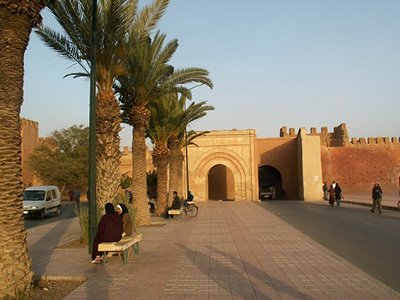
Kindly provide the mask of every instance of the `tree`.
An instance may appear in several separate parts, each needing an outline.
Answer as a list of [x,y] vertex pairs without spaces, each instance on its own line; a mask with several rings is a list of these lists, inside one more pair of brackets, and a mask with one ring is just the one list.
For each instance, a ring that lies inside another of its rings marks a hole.
[[156,102],[164,95],[171,93],[178,92],[190,97],[190,90],[182,85],[192,82],[198,82],[206,85],[212,87],[212,83],[208,76],[208,71],[200,68],[191,68],[176,70],[168,63],[177,49],[178,45],[177,40],[173,40],[164,45],[166,36],[157,32],[153,38],[143,39],[132,47],[132,51],[127,57],[125,64],[126,73],[119,77],[118,84],[116,88],[119,93],[124,122],[133,126],[133,139],[132,144],[133,166],[133,180],[135,187],[133,194],[134,203],[136,206],[138,224],[144,225],[150,223],[150,218],[147,207],[146,186],[146,164],[145,160],[146,154],[145,134],[150,122],[151,113],[148,107],[149,103]]
[[151,170],[153,171],[146,172],[146,177],[147,191],[147,195],[149,199],[156,199],[157,197],[157,174],[155,170]]
[[32,168],[39,177],[48,184],[53,184],[59,186],[62,192],[65,188],[70,189],[78,188],[83,191],[87,186],[88,162],[88,141],[89,131],[88,127],[74,125],[66,129],[63,129],[59,131],[55,131],[47,138],[45,142],[35,149],[34,153],[29,157],[29,163]]
[[130,176],[125,173],[126,174],[123,174],[121,178],[120,187],[125,190],[126,189],[130,188],[132,185],[132,178]]
[[[132,43],[144,38],[150,34],[163,14],[169,2],[168,0],[157,0],[138,11],[138,0],[99,1],[97,16],[97,47],[96,68],[97,72],[96,83],[97,87],[96,104],[96,188],[97,200],[101,206],[115,197],[120,185],[120,175],[119,171],[120,157],[120,141],[119,134],[121,121],[120,110],[113,87],[117,76],[122,75],[125,71],[121,62]],[[82,72],[67,74],[76,77],[88,77],[90,73],[90,52],[91,48],[92,0],[59,0],[52,3],[49,8],[62,28],[64,33],[57,32],[48,27],[42,26],[37,32],[44,42],[51,48],[67,59],[77,64],[82,68]]]
[[[205,115],[207,110],[213,109],[213,106],[206,106],[204,101],[199,103],[193,103],[184,111],[186,97],[183,96],[178,99],[178,93],[171,93],[160,98],[157,102],[153,102],[148,105],[151,112],[150,125],[147,133],[154,145],[152,156],[153,162],[157,169],[157,188],[158,204],[156,212],[159,215],[163,214],[169,205],[168,200],[168,195],[171,195],[174,190],[168,189],[168,182],[170,182],[168,175],[170,172],[170,177],[174,177],[168,167],[170,162],[171,152],[168,146],[168,141],[175,141],[180,134],[184,135],[186,124]],[[179,166],[173,166],[182,169],[182,162]]]
[[198,103],[192,102],[186,109],[186,98],[183,96],[176,100],[177,105],[172,106],[169,115],[173,123],[173,120],[183,120],[182,122],[178,123],[168,140],[168,147],[170,151],[169,178],[169,193],[170,197],[169,200],[172,201],[172,192],[177,190],[179,195],[185,194],[182,187],[183,175],[182,171],[184,156],[181,150],[188,144],[194,144],[193,141],[196,137],[206,134],[208,131],[197,132],[187,129],[190,124],[196,120],[206,116],[208,110],[209,111],[214,110],[214,106],[206,105],[206,101],[202,101]]
[[151,115],[150,124],[147,133],[148,136],[154,145],[153,151],[152,153],[153,163],[157,169],[157,201],[156,214],[159,216],[165,213],[168,206],[168,167],[170,152],[168,148],[168,140],[180,120],[175,119],[171,120],[168,116],[170,109],[174,104],[174,94],[169,94],[162,97],[159,101],[150,103],[149,108]]
[[31,262],[28,254],[23,216],[22,194],[23,190],[21,158],[20,113],[23,97],[24,55],[32,29],[41,21],[40,12],[45,4],[45,0],[0,0],[0,123],[0,244],[8,246],[0,251],[0,298],[10,295],[14,297],[17,290],[25,290],[30,286],[33,276],[31,269]]

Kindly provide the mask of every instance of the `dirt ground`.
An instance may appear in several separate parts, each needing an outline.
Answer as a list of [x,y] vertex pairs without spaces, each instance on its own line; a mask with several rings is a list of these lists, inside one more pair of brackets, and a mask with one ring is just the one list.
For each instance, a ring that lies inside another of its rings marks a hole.
[[[62,299],[76,288],[82,284],[85,280],[81,278],[74,280],[69,277],[68,279],[61,279],[63,278],[55,279],[47,279],[36,280],[33,285],[33,286],[28,292],[27,298],[21,297],[21,299],[38,300],[57,300]],[[77,240],[60,246],[60,248],[83,248],[88,246],[80,240]],[[16,299],[19,300],[19,298]]]
[[16,298],[17,300],[21,299],[38,300],[60,300],[70,293],[76,288],[82,284],[86,280],[80,279],[75,280],[67,279],[69,280],[60,279],[55,280],[42,280],[35,282],[32,288],[28,291],[26,295],[22,295]]

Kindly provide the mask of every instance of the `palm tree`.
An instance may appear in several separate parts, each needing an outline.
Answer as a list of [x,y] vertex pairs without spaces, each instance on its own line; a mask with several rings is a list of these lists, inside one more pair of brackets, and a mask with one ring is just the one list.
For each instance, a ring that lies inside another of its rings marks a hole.
[[189,107],[185,110],[186,104],[186,97],[182,97],[177,101],[177,105],[171,110],[169,116],[173,115],[177,119],[182,118],[185,120],[179,124],[172,133],[168,141],[168,147],[170,151],[169,184],[169,201],[172,201],[172,191],[178,191],[178,195],[183,195],[182,181],[183,177],[182,167],[183,167],[184,156],[181,150],[188,144],[194,144],[192,141],[197,137],[206,134],[208,131],[196,132],[192,130],[187,131],[187,126],[194,121],[203,117],[207,114],[207,111],[214,110],[214,106],[206,105],[206,100],[198,103],[191,103]]
[[[178,93],[172,93],[162,97],[156,102],[150,103],[149,108],[151,112],[150,126],[147,133],[154,145],[152,156],[153,162],[157,169],[157,193],[158,197],[157,215],[164,213],[169,204],[167,195],[172,196],[173,189],[170,188],[168,194],[168,176],[169,166],[170,156],[171,152],[168,147],[169,141],[177,141],[177,137],[184,133],[186,127],[182,125],[199,118],[205,115],[207,110],[212,110],[213,106],[206,106],[204,101],[199,103],[193,103],[184,111],[186,97],[183,96],[178,99]],[[182,169],[182,160],[179,167],[174,164],[175,169],[178,168]],[[172,180],[173,175],[171,173],[170,177]]]
[[184,116],[180,116],[172,119],[169,113],[171,109],[175,105],[176,94],[163,95],[157,102],[150,103],[149,108],[151,114],[150,125],[147,131],[147,135],[151,140],[154,146],[152,154],[153,159],[153,163],[157,169],[157,203],[156,214],[159,216],[166,212],[168,204],[168,168],[170,152],[168,148],[168,141],[174,131],[175,131],[178,124],[184,120]]
[[[121,62],[132,42],[144,38],[150,34],[165,11],[170,0],[156,0],[138,12],[138,0],[115,0],[111,1],[101,0],[98,5],[97,20],[97,49],[96,66],[97,72],[96,83],[97,87],[96,104],[96,191],[98,203],[102,205],[114,198],[118,191],[120,180],[119,166],[120,162],[120,140],[119,136],[121,120],[120,109],[113,86],[117,77],[125,72]],[[43,41],[62,56],[81,67],[82,72],[67,74],[76,77],[88,77],[90,73],[90,52],[91,46],[92,0],[59,0],[49,5],[50,10],[62,28],[64,33],[57,32],[51,28],[42,26],[37,32]]]
[[29,41],[31,31],[41,20],[40,12],[45,5],[45,0],[28,1],[0,0],[0,122],[0,245],[7,246],[7,251],[2,251],[0,258],[0,298],[10,295],[14,297],[17,290],[26,290],[30,285],[34,276],[31,270],[31,261],[28,254],[23,216],[22,194],[23,190],[21,158],[21,144],[20,113],[23,97],[24,54]]
[[132,157],[133,157],[132,166],[133,164],[132,176],[135,188],[133,191],[133,197],[139,225],[145,225],[151,222],[147,204],[146,189],[146,161],[145,163],[146,151],[145,134],[149,125],[151,113],[148,108],[148,104],[156,101],[164,95],[175,92],[179,92],[190,97],[190,91],[182,85],[191,82],[199,82],[212,87],[212,83],[208,77],[208,71],[198,68],[189,68],[180,70],[176,70],[168,63],[178,46],[177,40],[172,40],[164,46],[166,36],[157,32],[153,38],[146,39],[132,45],[131,52],[126,61],[125,69],[126,73],[119,77],[118,83],[116,89],[119,93],[124,122],[133,126]]

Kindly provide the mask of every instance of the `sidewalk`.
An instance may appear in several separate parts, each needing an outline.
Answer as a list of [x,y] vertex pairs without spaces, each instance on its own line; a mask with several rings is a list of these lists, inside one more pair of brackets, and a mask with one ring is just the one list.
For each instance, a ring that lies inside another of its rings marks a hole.
[[166,226],[140,228],[139,232],[143,233],[144,239],[141,243],[141,254],[130,257],[128,265],[123,265],[116,257],[112,257],[107,265],[91,265],[87,249],[76,249],[52,248],[79,236],[79,225],[76,218],[28,229],[28,241],[35,274],[45,276],[84,276],[89,279],[65,298],[69,300],[80,299],[219,299],[394,299],[400,299],[400,295],[383,284],[320,245],[253,202],[209,202],[200,203],[199,215],[194,218],[185,216],[180,220],[165,220]]
[[[341,202],[361,205],[370,206],[372,207],[372,202],[371,195],[370,193],[368,194],[352,194],[344,195],[345,199],[341,200]],[[400,199],[400,195],[393,193],[389,193],[385,194],[384,192],[382,200],[382,209],[398,210],[397,203]]]

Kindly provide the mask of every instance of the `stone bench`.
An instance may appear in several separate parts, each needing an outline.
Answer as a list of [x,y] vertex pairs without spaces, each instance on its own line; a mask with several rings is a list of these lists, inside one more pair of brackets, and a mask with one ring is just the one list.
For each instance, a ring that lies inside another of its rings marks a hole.
[[[98,248],[99,252],[113,252],[118,254],[119,258],[121,258],[123,263],[123,264],[127,264],[128,259],[130,255],[131,249],[133,247],[136,254],[140,253],[139,243],[142,239],[143,238],[142,234],[139,234],[134,236],[123,237],[120,241],[116,242],[104,242],[99,244]],[[106,262],[107,258],[107,255],[103,255],[103,262]]]

